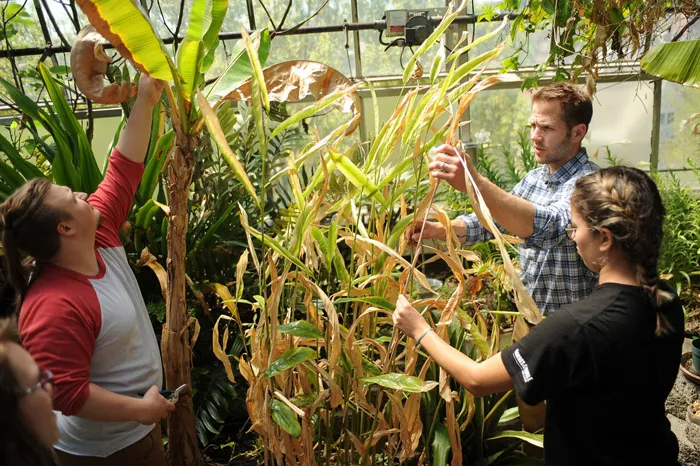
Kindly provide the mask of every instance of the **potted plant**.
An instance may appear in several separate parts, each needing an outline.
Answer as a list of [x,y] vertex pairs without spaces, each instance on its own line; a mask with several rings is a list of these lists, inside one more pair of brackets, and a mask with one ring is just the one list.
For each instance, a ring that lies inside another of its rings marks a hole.
[[700,338],[694,338],[691,342],[691,347],[692,359],[693,369],[696,374],[700,375]]

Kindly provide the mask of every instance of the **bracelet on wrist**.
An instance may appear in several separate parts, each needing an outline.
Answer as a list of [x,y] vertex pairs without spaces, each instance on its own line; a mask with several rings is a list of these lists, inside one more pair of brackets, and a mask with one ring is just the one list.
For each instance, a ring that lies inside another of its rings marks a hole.
[[431,327],[429,327],[425,329],[416,340],[416,346],[419,346],[421,342],[421,341],[425,336],[425,335],[431,331],[433,331],[435,330]]

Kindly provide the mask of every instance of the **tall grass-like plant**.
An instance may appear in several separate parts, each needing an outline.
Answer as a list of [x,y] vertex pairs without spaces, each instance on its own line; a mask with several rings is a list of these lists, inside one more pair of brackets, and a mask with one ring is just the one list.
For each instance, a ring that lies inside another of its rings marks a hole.
[[[461,117],[477,92],[509,76],[482,79],[480,70],[503,50],[501,46],[462,63],[457,59],[471,48],[499,31],[467,43],[463,39],[447,57],[439,53],[430,68],[429,85],[412,84],[423,72],[417,61],[447,28],[467,2],[450,12],[409,62],[404,75],[404,91],[390,119],[380,126],[375,109],[375,138],[367,147],[355,145],[345,150],[339,149],[352,121],[287,157],[287,166],[268,181],[292,187],[283,231],[273,235],[249,224],[246,209],[240,208],[240,219],[248,235],[250,250],[239,258],[235,288],[227,301],[232,315],[220,318],[247,332],[246,347],[238,362],[228,354],[229,331],[220,323],[214,330],[214,350],[232,378],[234,363],[249,384],[246,401],[252,427],[263,439],[267,464],[399,464],[411,460],[444,464],[450,453],[454,466],[466,457],[497,465],[519,455],[515,447],[524,440],[541,446],[542,436],[515,430],[499,430],[499,424],[514,416],[509,404],[512,392],[478,400],[451,381],[449,376],[390,325],[390,316],[398,293],[406,293],[435,325],[438,335],[483,360],[501,349],[499,310],[475,311],[474,298],[482,285],[477,272],[483,260],[475,252],[459,249],[446,212],[433,204],[438,182],[428,178],[426,163],[429,149],[443,142],[453,142]],[[434,215],[450,232],[444,248],[423,248],[434,254],[432,261],[442,261],[453,275],[455,287],[437,291],[415,263],[418,255],[409,260],[402,234],[412,219]],[[261,148],[283,128],[291,127],[342,95],[331,94],[297,113],[270,132],[265,129],[265,83],[258,72],[252,79],[252,109],[264,125],[258,133]],[[514,282],[517,304],[527,318],[535,323],[540,317],[521,285]],[[242,302],[244,276],[250,272],[260,279],[254,304]],[[303,163],[316,153],[321,159],[312,178],[301,176]],[[407,199],[406,194],[423,183],[429,183],[426,199]],[[238,306],[252,306],[257,318],[252,323],[240,320]],[[507,256],[503,265],[510,276],[516,275]],[[449,71],[443,79],[437,77],[443,62]],[[489,223],[488,210],[481,204],[479,214]],[[443,114],[449,117],[446,124],[437,124]],[[501,440],[512,440],[504,449]],[[249,55],[255,69],[256,57]]]
[[[657,174],[656,178],[667,212],[664,228],[664,240],[659,261],[660,272],[674,275],[674,281],[689,285],[698,283],[697,277],[700,276],[700,223],[700,197],[673,173],[667,174]],[[700,171],[696,162],[691,157],[687,161],[692,168],[697,180],[700,184]]]

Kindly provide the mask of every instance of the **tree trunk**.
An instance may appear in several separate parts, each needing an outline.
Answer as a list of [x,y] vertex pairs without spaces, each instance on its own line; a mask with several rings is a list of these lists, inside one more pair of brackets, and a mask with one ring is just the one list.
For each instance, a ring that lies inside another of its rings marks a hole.
[[[168,287],[166,303],[166,323],[163,329],[161,346],[167,389],[174,389],[185,383],[191,386],[191,365],[190,330],[187,325],[188,319],[186,299],[185,259],[186,255],[186,237],[188,225],[188,193],[194,165],[193,150],[197,143],[186,136],[179,134],[169,167],[168,187],[170,210],[168,232],[168,252],[167,265]],[[198,446],[192,397],[190,390],[180,396],[175,409],[170,415],[168,425],[168,464],[175,466],[199,466],[203,464],[203,459]]]

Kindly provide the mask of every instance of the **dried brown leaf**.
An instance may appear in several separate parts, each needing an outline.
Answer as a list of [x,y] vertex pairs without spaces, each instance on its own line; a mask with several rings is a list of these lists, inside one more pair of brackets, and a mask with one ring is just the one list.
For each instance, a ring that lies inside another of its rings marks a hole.
[[128,82],[120,83],[113,83],[105,87],[104,83],[110,59],[103,50],[103,46],[107,41],[95,29],[92,25],[88,24],[81,29],[72,46],[70,57],[71,71],[78,89],[88,98],[94,102],[104,104],[116,104],[124,102],[130,97],[136,94],[137,87]]

